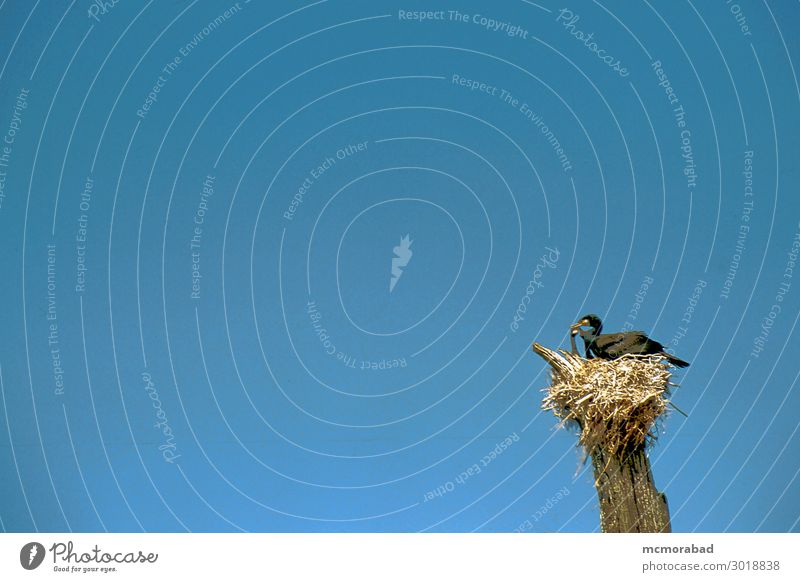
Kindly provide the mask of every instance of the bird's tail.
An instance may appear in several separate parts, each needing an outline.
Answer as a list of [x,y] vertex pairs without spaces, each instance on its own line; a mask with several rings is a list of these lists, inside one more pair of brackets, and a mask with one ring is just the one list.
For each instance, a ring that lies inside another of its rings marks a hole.
[[682,368],[688,367],[691,364],[674,356],[666,352],[662,352],[662,354],[667,361],[674,366]]

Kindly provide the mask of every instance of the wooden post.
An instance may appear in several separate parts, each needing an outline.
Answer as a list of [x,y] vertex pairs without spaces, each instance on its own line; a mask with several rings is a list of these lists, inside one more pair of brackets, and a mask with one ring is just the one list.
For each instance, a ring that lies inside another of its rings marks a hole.
[[600,507],[601,531],[608,533],[671,533],[670,519],[666,496],[658,491],[654,483],[648,458],[644,449],[640,448],[622,458],[597,450],[591,455],[595,481]]
[[[611,454],[599,447],[590,452],[600,509],[601,531],[611,533],[662,533],[671,532],[671,524],[666,496],[658,491],[654,482],[648,458],[643,445],[624,454]],[[534,342],[532,349],[550,364],[555,374],[567,374],[576,366],[581,365],[582,360],[578,355],[553,351]]]

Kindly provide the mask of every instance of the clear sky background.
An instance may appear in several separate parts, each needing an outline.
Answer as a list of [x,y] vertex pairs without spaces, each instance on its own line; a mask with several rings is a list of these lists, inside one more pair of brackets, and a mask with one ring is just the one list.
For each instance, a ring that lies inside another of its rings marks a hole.
[[[529,345],[567,346],[567,327],[587,311],[603,316],[607,330],[643,329],[692,365],[676,373],[674,400],[689,416],[668,415],[650,455],[656,484],[667,493],[675,531],[796,531],[800,530],[798,335],[800,221],[797,2],[493,2],[124,2],[102,9],[90,1],[55,3],[0,2],[0,378],[0,527],[7,531],[598,531],[599,519],[593,480],[572,435],[539,409],[548,371]],[[408,234],[411,254],[393,251]]]

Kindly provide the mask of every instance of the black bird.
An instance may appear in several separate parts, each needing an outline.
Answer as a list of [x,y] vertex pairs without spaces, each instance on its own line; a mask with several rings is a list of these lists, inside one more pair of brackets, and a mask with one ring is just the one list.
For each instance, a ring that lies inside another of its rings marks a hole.
[[[686,367],[690,364],[666,352],[663,345],[656,341],[649,338],[642,331],[633,331],[609,334],[602,334],[602,322],[597,315],[590,314],[583,317],[571,327],[571,340],[573,352],[577,354],[574,337],[579,334],[584,341],[587,360],[595,357],[610,360],[615,359],[627,354],[644,355],[658,355],[663,357],[671,364],[678,367]],[[585,326],[589,329],[581,329]]]

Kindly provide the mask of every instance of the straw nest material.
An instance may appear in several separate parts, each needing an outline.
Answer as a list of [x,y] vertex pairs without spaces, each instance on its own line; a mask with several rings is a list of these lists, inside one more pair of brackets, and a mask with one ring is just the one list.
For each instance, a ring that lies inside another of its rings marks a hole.
[[670,376],[669,367],[661,357],[629,355],[613,360],[592,359],[588,360],[567,352],[550,350],[535,343],[533,349],[551,365],[551,384],[546,390],[542,408],[553,412],[566,425],[576,426],[580,431],[579,442],[589,456],[600,449],[612,455],[619,455],[651,444],[657,437],[656,421],[665,412],[669,402]]

